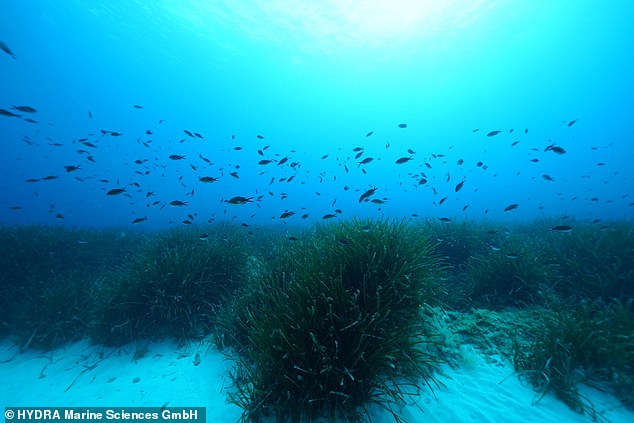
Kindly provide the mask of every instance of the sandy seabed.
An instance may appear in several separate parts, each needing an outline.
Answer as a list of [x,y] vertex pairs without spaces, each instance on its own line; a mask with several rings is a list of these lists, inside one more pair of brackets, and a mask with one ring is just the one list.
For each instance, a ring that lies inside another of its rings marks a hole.
[[[49,352],[28,351],[21,353],[15,345],[6,340],[0,343],[0,406],[130,407],[135,406],[206,407],[207,422],[235,422],[239,420],[242,409],[227,402],[227,394],[231,387],[229,375],[233,365],[232,361],[204,341],[181,347],[169,342],[134,345],[117,348],[103,348],[83,341]],[[459,369],[443,366],[437,376],[443,386],[435,388],[434,393],[425,390],[400,411],[401,417],[409,422],[592,422],[591,416],[577,414],[552,395],[547,395],[536,403],[537,396],[532,387],[520,380],[510,364],[498,357],[485,357],[473,350],[469,362]],[[593,404],[601,420],[617,423],[634,422],[634,412],[625,408],[614,396],[583,386],[582,392]],[[375,406],[369,411],[373,422],[394,422],[393,416]]]

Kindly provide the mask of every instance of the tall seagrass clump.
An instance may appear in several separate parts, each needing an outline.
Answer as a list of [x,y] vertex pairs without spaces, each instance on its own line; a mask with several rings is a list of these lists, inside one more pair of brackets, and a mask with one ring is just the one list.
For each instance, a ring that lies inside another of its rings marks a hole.
[[116,263],[122,261],[127,253],[133,250],[136,237],[132,235],[123,238],[116,230],[100,230],[68,229],[61,226],[21,226],[15,227],[0,227],[0,325],[0,333],[9,335],[20,347],[50,350],[70,341],[75,341],[86,335],[88,330],[92,296],[102,274]]
[[528,345],[515,344],[514,365],[540,394],[539,399],[551,391],[572,409],[580,413],[593,413],[593,404],[579,392],[578,385],[582,383],[613,392],[630,408],[634,408],[634,315],[631,311],[633,301],[623,302],[615,300],[608,302],[583,300],[573,304],[551,298],[549,307],[540,312],[540,320],[535,322],[531,335],[532,339]]
[[244,271],[247,257],[245,247],[236,226],[219,225],[209,229],[209,237],[205,240],[199,239],[199,233],[186,229],[178,229],[149,239],[138,255],[109,274],[96,294],[96,307],[91,335],[94,341],[108,345],[119,345],[141,338],[172,337],[179,340],[201,336],[210,331],[212,323],[212,308],[226,295],[237,288]]
[[315,234],[293,244],[287,243],[279,248],[274,259],[260,265],[253,273],[247,288],[219,313],[220,339],[235,348],[240,357],[233,377],[235,390],[229,399],[243,408],[243,421],[256,421],[272,416],[278,421],[313,421],[318,418],[361,420],[368,404],[376,403],[388,409],[398,421],[398,409],[412,390],[435,383],[432,370],[438,360],[432,348],[437,342],[421,310],[429,302],[433,302],[438,290],[439,267],[429,237],[413,226],[384,220],[367,221],[355,220],[317,228]]

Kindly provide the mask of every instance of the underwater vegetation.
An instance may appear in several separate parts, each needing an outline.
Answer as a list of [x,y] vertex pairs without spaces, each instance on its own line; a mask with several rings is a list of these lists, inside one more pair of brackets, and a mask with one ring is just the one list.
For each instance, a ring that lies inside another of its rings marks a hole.
[[85,336],[89,321],[88,313],[93,291],[99,278],[134,249],[137,238],[134,234],[123,236],[120,231],[71,230],[60,227],[30,226],[26,227],[0,227],[0,310],[0,333],[12,336],[20,346],[50,349]]
[[580,393],[578,386],[582,383],[604,390],[612,390],[628,407],[634,407],[634,315],[630,312],[632,299],[625,303],[615,300],[606,302],[601,300],[584,300],[571,305],[559,300],[551,300],[550,305],[539,314],[539,318],[533,323],[532,340],[527,344],[517,343],[515,348],[514,365],[539,393],[538,401],[547,393],[552,392],[574,410],[580,413],[593,413],[592,404]]
[[611,391],[627,406],[634,407],[634,321],[633,279],[634,225],[630,222],[597,223],[573,222],[563,230],[552,230],[559,222],[544,220],[508,227],[460,222],[366,220],[350,219],[310,227],[238,226],[226,222],[155,233],[79,230],[40,226],[0,228],[0,335],[12,338],[22,348],[51,349],[88,336],[96,344],[121,345],[140,339],[173,338],[183,342],[208,336],[235,361],[231,401],[243,408],[243,420],[277,419],[295,421],[321,418],[362,420],[372,402],[386,408],[399,420],[398,411],[409,395],[438,384],[433,372],[439,362],[465,366],[473,355],[469,348],[506,357],[541,396],[552,392],[577,411],[592,413],[592,406],[580,392],[580,383]]
[[[276,253],[276,259],[260,264],[247,283],[248,289],[237,295],[229,311],[220,312],[219,325],[225,345],[233,346],[240,355],[233,377],[235,388],[230,400],[244,409],[243,421],[258,421],[266,417],[274,417],[279,421],[311,421],[320,417],[361,420],[364,407],[373,402],[385,407],[398,419],[397,409],[415,389],[434,384],[433,368],[440,360],[425,347],[438,343],[421,311],[428,303],[432,303],[439,288],[440,269],[438,258],[434,256],[430,237],[417,226],[383,220],[353,220],[317,227],[314,234],[300,243],[283,245]],[[226,328],[240,328],[233,336]]]
[[237,288],[244,271],[247,257],[244,244],[235,227],[229,224],[216,226],[213,230],[201,237],[200,233],[192,230],[176,229],[148,240],[140,253],[121,266],[108,273],[95,295],[93,323],[90,335],[95,342],[111,345],[120,345],[139,338],[173,337],[180,340],[199,338],[208,333],[211,327],[211,311],[224,295]]

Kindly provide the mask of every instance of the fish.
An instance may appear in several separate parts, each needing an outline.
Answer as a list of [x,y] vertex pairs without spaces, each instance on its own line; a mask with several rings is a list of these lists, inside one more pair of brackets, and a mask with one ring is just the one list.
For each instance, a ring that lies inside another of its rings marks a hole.
[[552,144],[547,147],[546,147],[544,151],[552,151],[557,154],[565,154],[566,152],[567,151],[563,148],[562,147]]
[[543,173],[542,178],[548,181],[554,181],[554,177],[553,179],[550,175],[546,174],[544,174]]
[[362,194],[361,195],[359,198],[359,203],[363,202],[365,200],[371,196],[376,192],[377,188],[376,187],[372,187],[374,188],[369,189]]
[[455,187],[455,192],[459,192],[462,188],[465,182],[463,179],[462,181],[458,183]]
[[439,205],[441,205],[445,202],[448,197],[444,197],[439,200]]
[[29,106],[20,106],[12,105],[11,109],[26,113],[35,113],[38,111],[34,108]]
[[236,205],[240,205],[252,202],[253,197],[252,197],[235,196],[228,200],[224,200],[229,204]]
[[509,205],[504,208],[504,212],[506,212],[514,210],[518,208],[519,206],[520,205],[514,203]]
[[367,164],[373,161],[374,159],[372,157],[368,157],[362,160],[363,161],[358,162],[359,166]]
[[322,216],[322,219],[326,220],[329,219],[337,217],[336,214],[326,214]]
[[367,133],[366,136],[367,137],[371,136],[371,134],[372,136],[374,132],[372,131],[371,131]]
[[398,128],[404,129],[407,128],[407,124],[403,123],[399,123],[401,124],[398,124]]
[[457,160],[457,165],[461,165],[465,162],[464,161],[462,158]]
[[292,216],[296,213],[292,211],[286,211],[282,213],[279,218],[282,219],[284,219]]
[[185,202],[178,200],[174,200],[169,203],[171,206],[178,207],[186,206],[187,204],[187,202]]
[[402,157],[396,160],[395,163],[396,164],[403,164],[408,162],[413,159],[413,156],[408,156],[410,157]]
[[264,159],[258,162],[259,165],[265,165],[269,164],[274,160]]
[[256,139],[257,138],[261,140],[265,139],[265,137],[261,135],[256,135]]
[[215,177],[205,176],[204,176],[199,178],[199,181],[205,183],[212,183],[217,181],[219,179]]
[[444,217],[439,218],[440,221],[444,223],[448,223],[452,221],[450,218]]
[[188,130],[183,130],[184,133],[190,137],[194,137],[194,136],[192,132]]
[[21,117],[21,116],[12,112],[8,111],[4,109],[0,109],[0,116],[13,117]]
[[287,157],[283,157],[285,158],[280,159],[277,164],[278,166],[283,164],[287,162],[290,159]]
[[572,231],[572,227],[568,225],[557,225],[548,229],[549,231],[566,233]]
[[69,165],[64,167],[67,173],[68,172],[73,172],[80,169],[80,166],[78,165]]
[[570,120],[572,121],[568,122],[567,127],[570,127],[574,125],[577,121],[578,120]]
[[209,235],[207,234],[202,234],[199,236],[199,240],[203,241],[207,241],[209,239]]
[[143,109],[144,107],[140,105],[136,104],[132,106],[133,108],[138,109]]
[[169,156],[169,159],[174,160],[182,160],[186,158],[184,155],[176,155],[174,154]]
[[15,60],[16,60],[16,56],[11,50],[8,46],[7,44],[0,40],[0,50],[4,51],[4,52]]
[[491,132],[487,133],[487,137],[492,137],[497,135],[503,131],[499,130],[495,130],[493,131],[489,131]]
[[137,224],[147,220],[149,219],[145,216],[143,217],[134,219],[132,222],[132,224]]
[[108,196],[113,196],[121,194],[127,191],[126,190],[125,188],[115,188],[110,190],[105,194]]

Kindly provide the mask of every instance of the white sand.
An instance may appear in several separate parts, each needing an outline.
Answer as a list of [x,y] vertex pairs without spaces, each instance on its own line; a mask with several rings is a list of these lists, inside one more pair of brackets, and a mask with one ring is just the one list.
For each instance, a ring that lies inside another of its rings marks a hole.
[[[135,345],[116,349],[97,347],[85,342],[80,342],[49,353],[30,351],[19,353],[16,347],[3,340],[0,344],[0,406],[110,406],[206,406],[208,422],[236,422],[242,412],[239,408],[226,402],[227,390],[231,384],[228,374],[233,364],[223,354],[209,347],[209,343],[195,343],[181,349],[168,342],[149,345],[147,354],[142,358],[134,360]],[[592,418],[574,413],[564,404],[552,396],[547,396],[533,405],[536,396],[531,387],[519,381],[509,364],[500,360],[492,363],[474,352],[468,365],[458,370],[444,366],[439,378],[445,386],[435,390],[436,399],[430,392],[423,392],[417,402],[419,406],[409,405],[399,413],[407,422],[591,422]],[[588,388],[583,391],[591,400],[602,417],[612,422],[634,422],[634,412],[628,411],[613,397]],[[372,420],[378,422],[392,422],[392,416],[377,408],[372,411]],[[195,354],[200,354],[200,365],[195,365]]]

